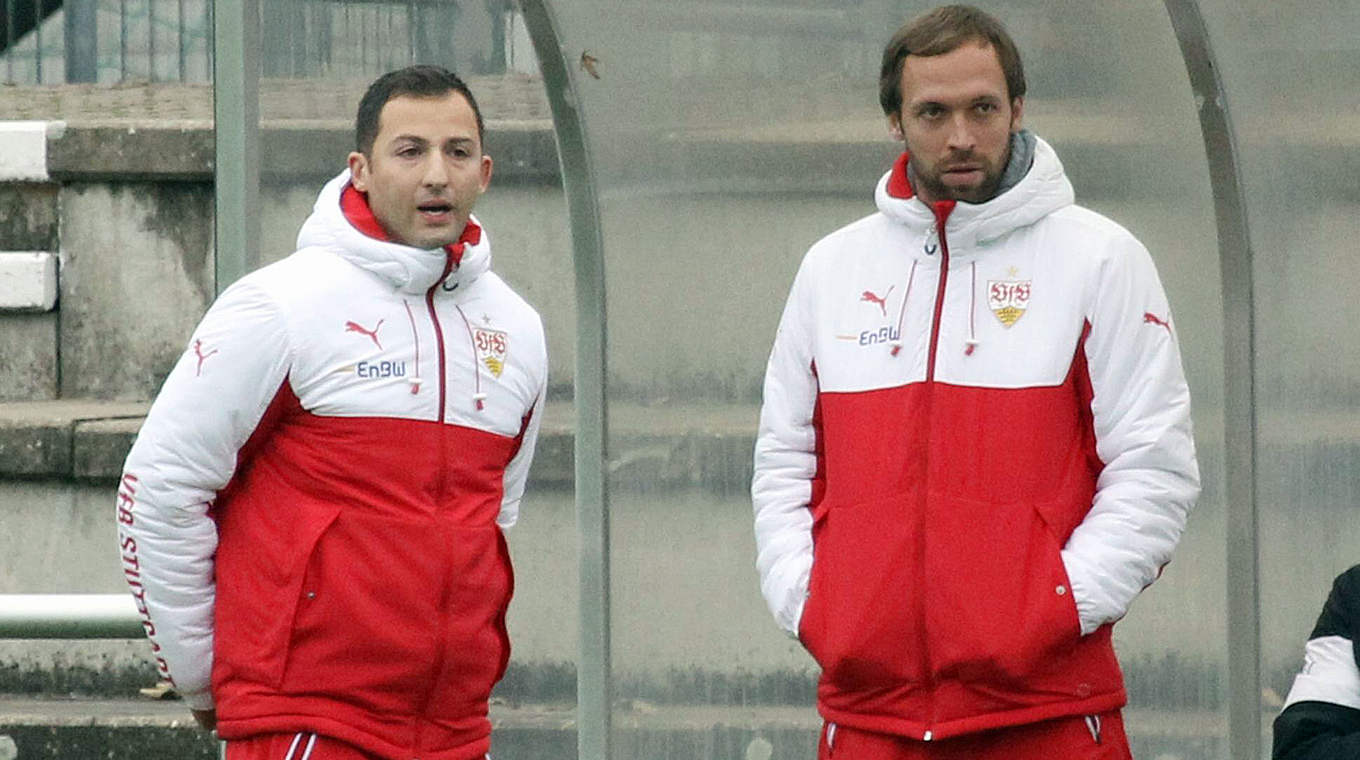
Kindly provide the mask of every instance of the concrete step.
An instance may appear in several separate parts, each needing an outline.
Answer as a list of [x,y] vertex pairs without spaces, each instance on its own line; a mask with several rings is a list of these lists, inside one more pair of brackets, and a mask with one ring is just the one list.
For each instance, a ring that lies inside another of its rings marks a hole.
[[[614,483],[623,489],[697,487],[721,493],[738,493],[749,488],[758,409],[753,405],[678,403],[647,405],[632,403],[610,405],[610,473]],[[0,479],[51,479],[114,484],[120,476],[122,464],[149,407],[149,402],[70,399],[57,401],[0,403]],[[573,408],[570,401],[548,402],[530,480],[536,487],[570,486],[574,476]]]

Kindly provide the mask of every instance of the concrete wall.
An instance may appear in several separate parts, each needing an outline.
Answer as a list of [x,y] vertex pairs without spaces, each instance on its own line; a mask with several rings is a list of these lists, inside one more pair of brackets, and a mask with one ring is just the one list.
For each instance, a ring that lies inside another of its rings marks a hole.
[[200,183],[77,181],[62,185],[62,250],[60,357],[62,398],[149,399],[154,393],[182,351],[198,317],[204,312],[212,297],[212,186]]

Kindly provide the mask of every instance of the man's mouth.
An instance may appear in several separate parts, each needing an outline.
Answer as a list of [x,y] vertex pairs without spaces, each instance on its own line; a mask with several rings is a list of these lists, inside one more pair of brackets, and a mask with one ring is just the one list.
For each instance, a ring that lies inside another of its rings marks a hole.
[[966,165],[946,168],[943,172],[943,176],[955,179],[970,179],[983,173],[981,167],[976,166]]
[[417,207],[422,217],[426,222],[434,224],[440,224],[445,223],[450,220],[453,208],[451,204],[443,201],[430,201],[419,205]]

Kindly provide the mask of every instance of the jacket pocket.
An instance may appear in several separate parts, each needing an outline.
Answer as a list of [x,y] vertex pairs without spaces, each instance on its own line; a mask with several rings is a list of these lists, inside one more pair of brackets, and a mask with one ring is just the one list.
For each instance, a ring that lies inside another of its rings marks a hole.
[[301,518],[297,538],[297,549],[285,578],[285,583],[277,599],[258,605],[263,608],[273,608],[280,617],[280,624],[273,627],[275,632],[271,645],[264,649],[275,654],[265,660],[269,668],[268,683],[276,689],[282,684],[287,665],[290,642],[299,610],[307,593],[307,570],[311,565],[318,545],[339,515],[339,507],[331,507],[315,510]]
[[446,575],[448,546],[446,533],[432,522],[346,512],[337,517],[314,545],[298,588],[287,661],[279,689],[288,694],[343,694],[353,705],[373,713],[407,714],[425,701],[437,663],[441,586]]
[[823,669],[823,680],[843,691],[901,687],[904,682],[920,682],[924,674],[919,648],[921,612],[918,578],[919,550],[909,496],[893,496],[848,504],[830,503],[820,521],[814,527],[814,556],[808,595],[800,625],[800,640]]
[[319,540],[335,521],[339,510],[332,505],[295,501],[279,504],[233,502],[219,524],[219,540],[215,561],[216,585],[213,681],[216,690],[227,684],[239,684],[245,687],[277,688],[285,670],[292,627],[306,568]]
[[450,714],[482,714],[494,684],[502,677],[510,657],[510,644],[505,622],[509,602],[513,592],[513,579],[508,550],[502,532],[496,526],[459,528],[454,531],[447,602],[441,614],[445,620],[441,643],[442,665],[435,683],[433,703]]
[[[1000,700],[992,709],[1004,709],[1009,695],[1065,690],[1062,673],[1067,667],[1065,654],[1080,640],[1080,625],[1067,574],[1061,559],[1061,543],[1035,504],[1023,502],[997,504],[935,494],[931,499],[932,528],[926,549],[927,605],[933,669],[938,679],[981,685],[982,691]],[[1058,513],[1082,506],[1055,504],[1047,506]]]

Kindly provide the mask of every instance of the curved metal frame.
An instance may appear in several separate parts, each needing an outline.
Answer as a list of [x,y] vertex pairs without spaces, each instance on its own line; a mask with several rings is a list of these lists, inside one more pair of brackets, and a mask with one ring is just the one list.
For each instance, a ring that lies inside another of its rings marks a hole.
[[575,497],[578,531],[580,610],[579,655],[577,666],[577,709],[578,757],[605,760],[611,756],[611,677],[609,513],[605,463],[607,454],[606,381],[607,360],[604,252],[592,161],[569,58],[563,49],[559,29],[547,0],[521,0],[520,6],[540,66],[551,109],[572,238],[577,306],[574,390],[576,419],[575,446]]
[[234,3],[211,4],[214,41],[213,72],[215,160],[214,169],[214,201],[215,207],[214,285],[217,295],[258,265],[261,233],[259,191],[259,60],[261,43],[258,0],[242,0]]
[[1258,518],[1256,498],[1256,464],[1257,434],[1255,396],[1253,257],[1237,145],[1221,77],[1205,22],[1196,0],[1164,0],[1182,53],[1196,101],[1210,174],[1219,247],[1224,321],[1224,405],[1225,471],[1227,506],[1227,598],[1228,640],[1228,757],[1249,758],[1260,756],[1262,729],[1260,697],[1261,673]]

